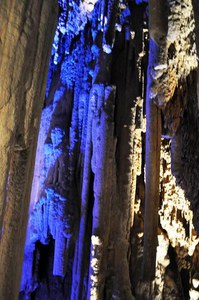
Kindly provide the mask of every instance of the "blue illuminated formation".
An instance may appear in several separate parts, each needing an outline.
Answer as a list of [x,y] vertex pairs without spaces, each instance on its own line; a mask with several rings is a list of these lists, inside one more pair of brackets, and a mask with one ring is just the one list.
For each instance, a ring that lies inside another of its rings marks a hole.
[[[197,60],[196,49],[199,44],[195,40],[197,25],[192,0],[154,1],[148,6],[148,0],[57,0],[59,7],[59,15],[52,48],[45,97],[42,110],[31,193],[20,294],[19,300],[79,300],[112,299],[122,300],[145,299],[179,299],[193,295],[198,300],[198,270],[195,270],[198,240],[192,222],[193,216],[197,219],[197,213],[191,211],[185,191],[180,189],[171,171],[173,167],[180,185],[187,187],[195,206],[198,200],[198,187],[195,183],[195,160],[198,156],[197,137],[198,124],[197,105]],[[27,172],[22,159],[23,155],[32,155],[33,151],[27,147],[13,147],[17,160],[17,166],[11,161],[13,175],[9,174],[8,194],[14,194],[15,188],[23,190],[12,178],[18,177],[18,168],[23,168],[24,177]],[[33,107],[31,116],[16,128],[15,141],[21,140],[21,127],[27,122],[35,125],[36,114]],[[8,216],[14,220],[8,227],[9,237],[4,241],[12,241],[15,250],[15,237],[9,231],[16,219],[11,206]],[[171,151],[170,144],[161,133],[161,126],[166,128],[167,138],[172,132]],[[5,256],[12,257],[13,252],[6,251],[2,246]],[[183,292],[184,278],[189,282]],[[26,84],[27,93],[32,94],[32,90]],[[22,205],[21,209],[16,208],[19,214],[25,210]],[[150,15],[150,35],[147,28]],[[5,282],[9,276],[3,270]],[[10,109],[10,103],[1,109]],[[187,272],[184,277],[184,264]],[[29,193],[25,188],[24,195]]]
[[[29,221],[28,225],[22,277],[21,284],[21,290],[27,295],[39,287],[39,275],[34,275],[33,268],[36,247],[35,243],[39,241],[43,244],[48,244],[52,237],[55,242],[53,266],[53,275],[64,277],[66,272],[68,252],[68,247],[71,246],[71,238],[75,215],[76,217],[78,200],[73,185],[74,185],[75,167],[78,162],[77,151],[79,146],[83,155],[85,147],[89,94],[92,78],[92,65],[93,55],[91,51],[91,34],[90,30],[84,30],[87,23],[90,19],[96,1],[92,4],[82,3],[79,5],[72,1],[59,1],[61,10],[53,44],[47,84],[45,104],[42,114],[37,150],[33,182],[32,186]],[[71,42],[74,49],[71,53]]]
[[148,2],[148,0],[135,0],[136,4],[140,4],[144,2]]
[[[32,189],[21,286],[21,291],[28,297],[33,291],[36,299],[43,295],[44,299],[62,299],[56,294],[56,290],[63,291],[63,299],[78,300],[89,298],[100,289],[100,282],[97,278],[95,272],[97,265],[95,254],[100,253],[101,239],[96,234],[99,224],[103,207],[107,201],[111,201],[112,197],[104,186],[115,170],[105,165],[111,160],[105,156],[106,152],[111,158],[115,150],[114,127],[114,113],[116,89],[109,79],[108,73],[115,41],[115,37],[119,32],[127,45],[134,34],[130,31],[131,15],[131,8],[127,6],[126,1],[107,1],[107,8],[104,1],[95,0],[75,1],[60,1],[60,14],[52,49],[45,99],[41,119]],[[42,246],[50,251],[53,247],[53,253],[48,256],[50,266],[47,271],[42,265]],[[47,279],[43,278],[40,271],[43,267]],[[50,291],[44,290],[47,285]],[[99,265],[103,260],[99,258]],[[105,221],[101,220],[104,227]],[[91,237],[88,241],[87,234]]]

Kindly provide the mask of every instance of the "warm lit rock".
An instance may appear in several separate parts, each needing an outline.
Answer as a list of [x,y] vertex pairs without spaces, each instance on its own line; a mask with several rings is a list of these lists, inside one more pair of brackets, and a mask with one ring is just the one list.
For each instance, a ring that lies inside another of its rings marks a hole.
[[0,299],[17,299],[19,287],[23,255],[23,251],[27,222],[30,192],[33,173],[35,150],[37,141],[37,137],[44,94],[52,40],[57,16],[57,2],[53,0],[49,6],[48,1],[2,1],[0,5],[1,32],[0,63],[0,130],[1,134],[0,151],[1,158],[0,209],[0,228],[1,232],[0,251]]

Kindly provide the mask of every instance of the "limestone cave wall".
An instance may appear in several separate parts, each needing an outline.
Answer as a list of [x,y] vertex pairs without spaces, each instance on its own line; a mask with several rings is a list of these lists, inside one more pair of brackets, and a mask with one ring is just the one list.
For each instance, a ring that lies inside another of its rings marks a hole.
[[188,299],[197,300],[199,296],[199,241],[198,168],[199,146],[198,97],[199,5],[196,0],[152,0],[148,1],[136,0],[97,0],[11,1],[3,0],[0,4],[0,128],[1,135],[0,148],[1,157],[0,210],[1,237],[0,242],[0,299],[5,300],[47,299],[52,300],[116,299],[120,300],[147,299]]

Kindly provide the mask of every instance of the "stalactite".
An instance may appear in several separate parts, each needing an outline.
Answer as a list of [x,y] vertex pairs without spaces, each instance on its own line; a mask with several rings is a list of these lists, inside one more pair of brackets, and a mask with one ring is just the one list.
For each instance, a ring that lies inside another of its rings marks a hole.
[[[167,33],[167,15],[164,14],[165,4],[163,1],[153,1],[149,3],[149,31],[151,38],[150,42],[148,76],[146,103],[146,116],[147,120],[146,131],[146,178],[145,201],[144,233],[144,244],[143,267],[143,280],[148,281],[149,283],[149,294],[145,297],[150,297],[151,291],[151,283],[155,277],[156,259],[157,237],[158,217],[159,195],[159,180],[160,158],[160,147],[161,127],[160,110],[155,104],[155,97],[151,96],[151,91],[153,82],[152,71],[158,65],[158,61],[162,59],[162,52],[164,52],[164,40]],[[151,219],[152,213],[154,217]],[[160,49],[162,45],[163,49]],[[158,93],[157,97],[159,97]]]
[[86,135],[85,152],[83,172],[83,176],[84,180],[82,184],[81,205],[81,217],[80,222],[78,242],[76,246],[75,260],[73,270],[73,277],[72,298],[77,299],[82,297],[82,288],[85,269],[84,271],[84,245],[87,245],[85,240],[86,238],[86,232],[88,216],[89,196],[90,192],[91,178],[91,168],[92,146],[92,125],[96,94],[95,88],[94,86],[90,93],[89,107],[88,112],[87,131]]
[[[103,291],[104,289],[107,260],[106,255],[106,250],[108,245],[110,226],[107,220],[110,220],[111,196],[111,189],[109,189],[111,185],[110,181],[112,173],[112,166],[114,158],[115,148],[114,135],[113,137],[114,129],[114,124],[113,120],[114,113],[115,87],[99,85],[95,87],[97,94],[93,119],[92,134],[93,149],[92,164],[92,170],[94,174],[94,181],[93,185],[94,193],[94,198],[92,222],[91,251],[89,277],[89,287],[90,291],[88,292],[87,299],[103,299]],[[99,239],[99,245],[94,242]],[[95,270],[96,264],[98,271]]]
[[116,23],[118,12],[118,1],[114,0],[109,0],[108,2],[108,6],[107,21],[105,25],[104,35],[103,38],[103,51],[109,54],[110,53],[112,49],[114,44]]
[[[150,91],[150,87],[151,82],[149,80],[148,85],[148,92],[147,101],[146,116],[147,120],[146,135],[146,171],[145,210],[145,215],[144,222],[145,226],[144,233],[144,246],[143,269],[143,279],[147,281],[152,281],[155,277],[155,267],[156,257],[157,237],[158,216],[159,196],[159,180],[160,160],[161,126],[160,111],[153,101],[153,99],[149,97]],[[158,47],[151,40],[150,47],[150,54],[151,60],[149,64],[149,69],[155,65],[155,61],[158,55]],[[150,218],[153,213],[153,219]]]

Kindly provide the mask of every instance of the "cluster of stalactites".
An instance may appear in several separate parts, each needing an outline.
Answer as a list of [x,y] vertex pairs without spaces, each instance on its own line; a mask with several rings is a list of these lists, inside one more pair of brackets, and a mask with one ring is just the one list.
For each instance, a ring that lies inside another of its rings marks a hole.
[[[102,46],[103,51],[107,54],[111,54],[115,39],[115,31],[122,31],[122,26],[128,23],[131,13],[128,6],[124,0],[117,1],[117,0],[100,1],[98,0],[84,0],[79,3],[75,1],[69,0],[70,1],[62,0],[58,0],[59,4],[61,8],[61,11],[53,45],[52,53],[54,57],[54,65],[58,64],[60,60],[60,41],[64,36],[67,37],[65,41],[64,50],[63,50],[66,56],[71,54],[70,49],[71,40],[83,31],[88,21],[96,25],[92,28],[93,44],[92,49],[92,53],[94,58],[99,54],[100,48]],[[133,32],[128,32],[127,37],[134,38]],[[98,44],[100,34],[102,34],[102,45]],[[147,2],[147,0],[136,1],[136,3],[139,4],[143,2]]]

